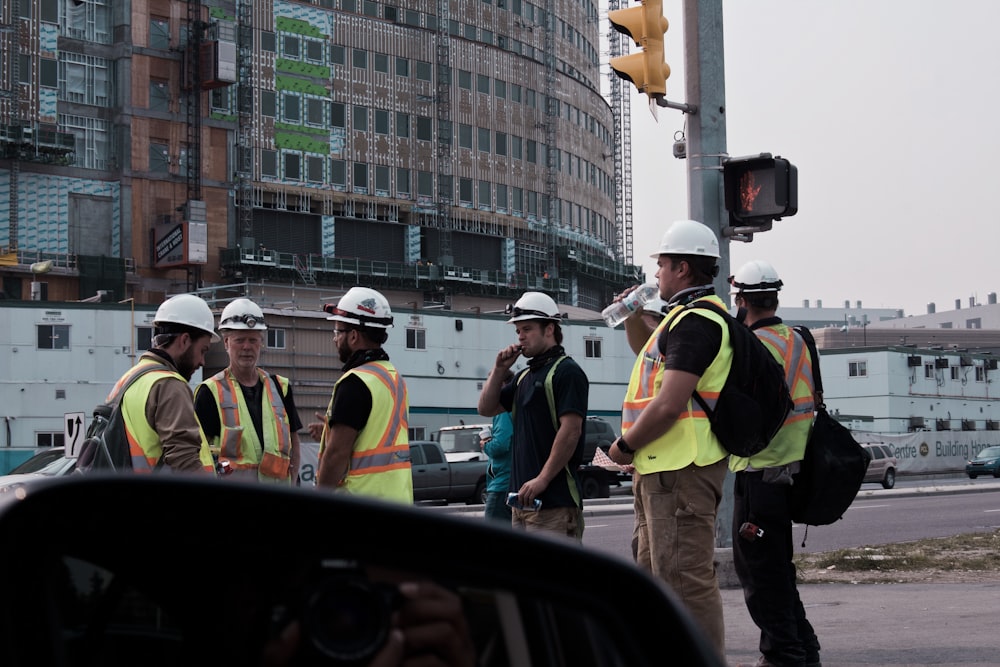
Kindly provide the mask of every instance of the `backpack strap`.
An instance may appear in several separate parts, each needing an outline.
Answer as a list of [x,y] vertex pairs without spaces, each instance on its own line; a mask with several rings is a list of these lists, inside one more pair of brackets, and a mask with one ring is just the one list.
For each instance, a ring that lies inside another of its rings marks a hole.
[[[693,308],[710,309],[722,315],[729,329],[730,339],[734,338],[732,334],[732,318],[729,313],[710,302],[702,302],[698,299],[685,305],[683,309],[675,312],[668,321],[663,330],[669,334],[670,328],[674,320],[687,310]],[[700,394],[695,390],[691,395],[704,412],[711,418],[714,412]]]
[[[551,365],[546,375],[544,382],[546,397],[554,430],[558,430],[558,416],[556,412],[553,384],[553,378],[556,367],[565,359],[569,357],[566,355],[562,355],[555,360]],[[520,383],[530,370],[529,368],[525,368],[517,377],[516,384]],[[516,401],[511,412],[513,420],[516,414]]]
[[137,369],[133,368],[133,371],[124,384],[112,391],[108,398],[108,402],[113,404],[117,407],[127,390],[142,376],[150,372],[160,370],[164,370],[164,365],[157,363],[151,363]]
[[802,337],[811,355],[812,369],[815,395],[819,398],[816,408],[818,410],[825,410],[825,403],[823,400],[823,389],[820,368],[819,354],[816,345],[815,340],[808,328],[802,325],[797,325],[792,327],[793,331]]
[[[553,362],[546,374],[544,384],[547,402],[554,431],[558,431],[559,427],[558,416],[556,410],[553,383],[554,373],[559,364],[564,360],[568,358],[568,355],[562,355]],[[571,495],[578,508],[582,508],[582,501],[573,475],[568,464],[565,468],[569,484],[568,485]],[[516,382],[518,385],[525,376],[526,376],[530,369],[526,368],[517,376]],[[513,420],[516,413],[516,400],[511,415]]]

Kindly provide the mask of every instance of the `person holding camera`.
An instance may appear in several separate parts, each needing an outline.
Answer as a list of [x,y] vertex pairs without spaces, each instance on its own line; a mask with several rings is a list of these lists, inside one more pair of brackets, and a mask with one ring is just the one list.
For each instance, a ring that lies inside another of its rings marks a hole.
[[811,355],[802,337],[776,317],[778,294],[783,284],[773,266],[764,261],[756,260],[745,264],[730,278],[731,294],[745,324],[753,331],[785,369],[786,380],[794,405],[780,430],[764,450],[748,458],[730,456],[729,467],[734,472],[733,551],[734,566],[744,592],[745,603],[752,619],[760,630],[759,648],[762,654],[754,667],[787,666],[820,667],[819,641],[807,618],[797,590],[792,531],[791,502],[792,475],[796,472],[803,457],[813,418],[815,400]]

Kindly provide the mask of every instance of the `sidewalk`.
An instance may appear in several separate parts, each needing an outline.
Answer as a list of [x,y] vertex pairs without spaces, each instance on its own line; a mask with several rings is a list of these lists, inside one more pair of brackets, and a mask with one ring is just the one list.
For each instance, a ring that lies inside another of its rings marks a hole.
[[[1000,655],[993,629],[994,619],[1000,618],[1000,583],[964,584],[940,583],[910,584],[802,584],[798,589],[807,614],[820,640],[823,667],[849,667],[865,665],[904,666],[908,667],[945,666],[982,667],[1000,665]],[[742,590],[738,585],[722,589],[726,627],[727,661],[731,666],[739,662],[754,663],[758,657],[759,632],[746,610]],[[930,494],[958,494],[1000,489],[1000,480],[967,480],[959,482],[952,478],[950,485],[927,480],[919,486],[885,490],[873,485],[866,485],[858,495],[859,499],[914,496]],[[633,513],[631,495],[622,492],[609,498],[584,501],[585,516],[595,516]],[[729,549],[719,549],[719,558],[724,561]],[[725,573],[720,571],[720,584]],[[720,570],[728,566],[722,561]]]
[[[1000,664],[993,623],[1000,615],[1000,583],[976,584],[815,584],[798,587],[809,620],[819,637],[823,667],[850,667],[858,665],[911,666],[994,666]],[[759,632],[747,613],[741,589],[724,589],[723,594],[728,663],[755,662],[758,657]]]
[[[819,637],[823,667],[849,667],[857,665],[926,666],[994,666],[1000,664],[1000,658],[992,628],[993,619],[1000,618],[1000,583],[964,584],[940,583],[913,584],[805,584],[798,587],[807,616]],[[746,611],[741,588],[722,589],[726,627],[727,659],[730,664],[757,661],[759,632]],[[930,480],[918,487],[883,489],[867,485],[858,495],[858,499],[875,499],[890,496],[914,496],[930,494],[958,494],[1000,489],[1000,481],[968,480],[964,483],[938,484]]]

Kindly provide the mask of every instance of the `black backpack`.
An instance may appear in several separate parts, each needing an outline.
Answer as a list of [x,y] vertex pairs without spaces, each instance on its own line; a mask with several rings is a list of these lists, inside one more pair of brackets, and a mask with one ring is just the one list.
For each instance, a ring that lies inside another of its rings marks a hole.
[[748,457],[763,450],[782,426],[793,407],[783,368],[766,347],[748,327],[737,321],[725,310],[710,302],[695,300],[684,307],[710,309],[723,316],[728,326],[730,342],[733,348],[732,366],[713,410],[697,392],[692,395],[708,416],[712,430],[728,453],[742,457]]
[[130,472],[132,468],[131,455],[124,422],[120,408],[121,399],[130,386],[141,376],[151,371],[164,369],[162,365],[152,364],[134,370],[133,374],[115,395],[109,396],[108,401],[96,406],[84,440],[80,447],[75,472],[85,474],[96,472]]
[[[870,461],[870,455],[854,438],[849,430],[828,414],[824,403],[821,399],[816,407],[816,415],[799,472],[794,475],[791,490],[791,519],[797,523],[809,525],[828,525],[841,518],[855,498],[860,488]],[[812,356],[813,377],[817,396],[822,396],[822,384],[819,365],[819,356],[814,339],[806,327],[793,327],[804,339]]]

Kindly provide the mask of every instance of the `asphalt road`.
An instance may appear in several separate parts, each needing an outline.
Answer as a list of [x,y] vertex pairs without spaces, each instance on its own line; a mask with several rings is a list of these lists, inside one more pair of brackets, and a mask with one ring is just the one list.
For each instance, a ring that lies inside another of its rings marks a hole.
[[[967,584],[935,583],[907,584],[816,584],[799,586],[800,596],[821,643],[821,657],[824,667],[849,667],[867,665],[919,667],[986,667],[1000,664],[991,620],[1000,617],[1000,584],[987,582]],[[1000,515],[1000,480],[953,480],[899,484],[893,491],[866,484],[844,521],[824,529],[845,539],[856,539],[861,525],[870,524],[877,527],[889,520],[908,528],[879,530],[869,542],[875,544],[911,539],[911,531],[926,533],[916,537],[929,537],[948,529],[947,535],[966,532],[965,527],[992,528]],[[631,497],[585,501],[585,544],[619,557],[631,540]],[[740,587],[722,589],[726,630],[727,664],[753,663],[757,660],[759,632],[747,613]],[[820,544],[821,529],[813,527],[809,535],[809,549]],[[463,508],[471,519],[481,515],[481,507]]]

